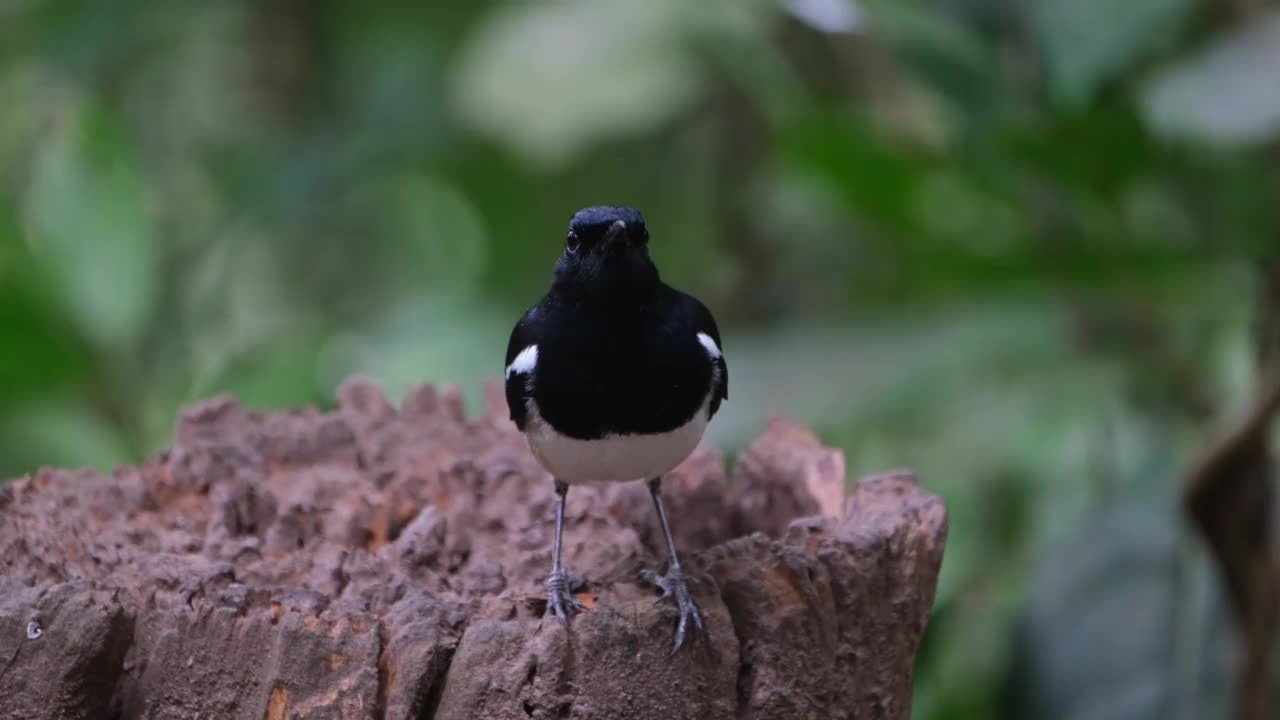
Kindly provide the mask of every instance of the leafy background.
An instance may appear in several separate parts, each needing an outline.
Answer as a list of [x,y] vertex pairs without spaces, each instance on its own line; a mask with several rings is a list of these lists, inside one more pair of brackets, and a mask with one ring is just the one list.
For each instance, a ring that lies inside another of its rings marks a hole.
[[583,205],[615,201],[644,209],[665,278],[701,296],[719,315],[733,369],[733,402],[712,427],[713,439],[732,453],[775,411],[812,424],[860,473],[909,464],[948,503],[952,527],[936,609],[918,665],[915,718],[1223,718],[1230,702],[1237,652],[1216,573],[1177,510],[1176,479],[1223,409],[1239,408],[1250,394],[1253,263],[1277,236],[1280,20],[1264,3],[1197,0],[573,0],[452,3],[140,0],[1,0],[0,5],[0,478],[48,465],[113,466],[164,447],[178,405],[226,391],[253,406],[331,405],[334,386],[353,371],[376,376],[395,396],[417,381],[455,381],[474,404],[483,380],[497,378],[511,322],[545,288],[569,213]]

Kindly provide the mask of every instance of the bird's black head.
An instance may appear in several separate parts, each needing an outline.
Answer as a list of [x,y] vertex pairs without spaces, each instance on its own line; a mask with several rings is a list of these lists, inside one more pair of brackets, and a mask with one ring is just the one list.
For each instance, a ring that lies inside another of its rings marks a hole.
[[634,209],[616,206],[594,206],[577,211],[570,220],[564,251],[556,268],[556,287],[566,293],[623,297],[632,297],[658,287],[658,273],[648,254],[648,233],[643,216]]

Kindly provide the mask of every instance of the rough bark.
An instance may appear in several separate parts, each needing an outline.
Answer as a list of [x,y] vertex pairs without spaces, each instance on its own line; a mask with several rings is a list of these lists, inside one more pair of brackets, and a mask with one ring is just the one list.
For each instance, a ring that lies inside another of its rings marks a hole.
[[171,449],[113,474],[47,469],[0,487],[0,718],[125,718],[186,719],[406,718],[908,718],[913,658],[930,610],[946,532],[944,508],[906,473],[884,474],[856,483],[846,499],[843,457],[794,424],[777,419],[744,454],[731,480],[715,452],[703,447],[664,482],[674,525],[709,632],[673,658],[670,653],[675,611],[636,579],[639,570],[663,561],[659,530],[642,483],[576,487],[570,492],[565,543],[566,566],[586,582],[579,597],[591,607],[568,628],[542,618],[553,506],[550,480],[534,463],[493,388],[483,417],[468,422],[456,393],[419,388],[395,410],[374,385],[355,379],[339,390],[340,410],[258,414],[220,397],[182,412]]

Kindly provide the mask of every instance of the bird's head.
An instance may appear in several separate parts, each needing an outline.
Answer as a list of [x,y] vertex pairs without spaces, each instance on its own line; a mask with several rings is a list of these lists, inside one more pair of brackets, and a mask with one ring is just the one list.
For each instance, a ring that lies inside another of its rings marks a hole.
[[594,206],[577,211],[570,220],[563,253],[556,267],[556,286],[562,291],[576,294],[630,297],[652,290],[659,284],[658,272],[648,254],[648,233],[643,216],[634,209],[616,206]]

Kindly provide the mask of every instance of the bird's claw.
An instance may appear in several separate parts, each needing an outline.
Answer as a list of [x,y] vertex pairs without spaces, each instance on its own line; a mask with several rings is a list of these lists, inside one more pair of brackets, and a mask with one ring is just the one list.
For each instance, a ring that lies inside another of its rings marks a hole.
[[642,570],[641,575],[642,579],[662,590],[662,598],[674,598],[679,612],[679,620],[674,638],[673,655],[680,650],[686,637],[689,622],[691,618],[698,631],[704,631],[704,626],[698,608],[689,591],[687,579],[678,568],[671,568],[665,576],[650,570]]
[[568,576],[563,572],[550,574],[545,583],[548,601],[546,614],[555,616],[567,626],[570,616],[574,613],[584,611],[585,607],[572,593]]

